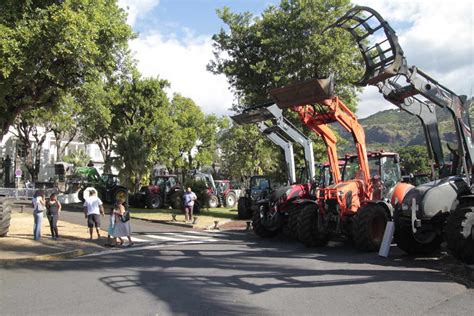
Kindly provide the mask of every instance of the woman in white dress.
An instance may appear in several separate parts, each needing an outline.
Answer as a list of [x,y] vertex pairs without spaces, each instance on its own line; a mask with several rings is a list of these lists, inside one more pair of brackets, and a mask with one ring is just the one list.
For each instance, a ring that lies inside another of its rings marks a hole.
[[115,220],[115,224],[113,228],[113,231],[112,236],[118,238],[123,237],[127,237],[129,242],[128,247],[132,246],[134,244],[131,239],[131,232],[130,221],[124,222],[122,220],[122,216],[123,216],[125,212],[125,208],[123,205],[123,201],[118,200],[120,201],[117,201],[114,208]]

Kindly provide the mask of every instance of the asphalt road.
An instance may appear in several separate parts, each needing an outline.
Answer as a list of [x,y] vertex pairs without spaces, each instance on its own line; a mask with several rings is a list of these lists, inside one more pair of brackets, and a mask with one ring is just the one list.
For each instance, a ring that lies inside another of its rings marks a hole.
[[308,249],[298,243],[281,239],[263,240],[244,232],[195,232],[176,227],[152,224],[152,228],[141,227],[139,222],[136,228],[149,231],[134,236],[141,240],[136,247],[110,250],[86,257],[66,261],[29,263],[0,269],[0,306],[2,315],[60,315],[234,315],[241,314],[274,315],[352,315],[357,314],[384,315],[472,315],[474,310],[474,292],[458,282],[445,269],[446,262],[437,258],[409,258],[395,248],[388,259],[380,258],[375,254],[360,253],[342,242],[332,242],[328,248]]

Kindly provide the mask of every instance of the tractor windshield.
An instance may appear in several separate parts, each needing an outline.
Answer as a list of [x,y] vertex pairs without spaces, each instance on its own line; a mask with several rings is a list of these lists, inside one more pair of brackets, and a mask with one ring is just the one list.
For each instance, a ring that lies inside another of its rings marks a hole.
[[270,188],[270,184],[268,179],[264,178],[252,178],[251,185],[251,189],[258,190],[265,190]]

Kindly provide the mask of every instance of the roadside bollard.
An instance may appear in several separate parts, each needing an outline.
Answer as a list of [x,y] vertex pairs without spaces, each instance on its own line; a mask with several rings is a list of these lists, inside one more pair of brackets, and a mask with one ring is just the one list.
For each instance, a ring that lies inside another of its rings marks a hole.
[[219,221],[214,221],[215,226],[214,227],[213,229],[218,230],[219,230],[218,223],[219,225]]
[[24,211],[24,205],[21,205],[20,208],[20,213],[23,213]]
[[251,221],[247,221],[246,224],[247,224],[246,231],[249,231],[251,227]]
[[172,221],[175,222],[176,222],[176,215],[174,214],[170,215],[172,216]]
[[193,223],[193,225],[197,223],[198,217],[194,216],[193,219],[192,225]]

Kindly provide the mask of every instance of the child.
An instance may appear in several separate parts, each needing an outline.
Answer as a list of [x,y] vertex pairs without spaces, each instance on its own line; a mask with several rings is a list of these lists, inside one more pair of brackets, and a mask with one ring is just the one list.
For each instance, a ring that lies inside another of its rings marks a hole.
[[[108,233],[106,246],[115,247],[117,244],[116,236],[115,238],[113,233],[115,225],[116,218],[114,210],[116,209],[112,208],[111,209],[109,215],[109,220]],[[120,245],[124,244],[123,243],[123,241],[121,237],[118,237],[120,241]],[[113,243],[111,242],[112,240],[113,238]]]

